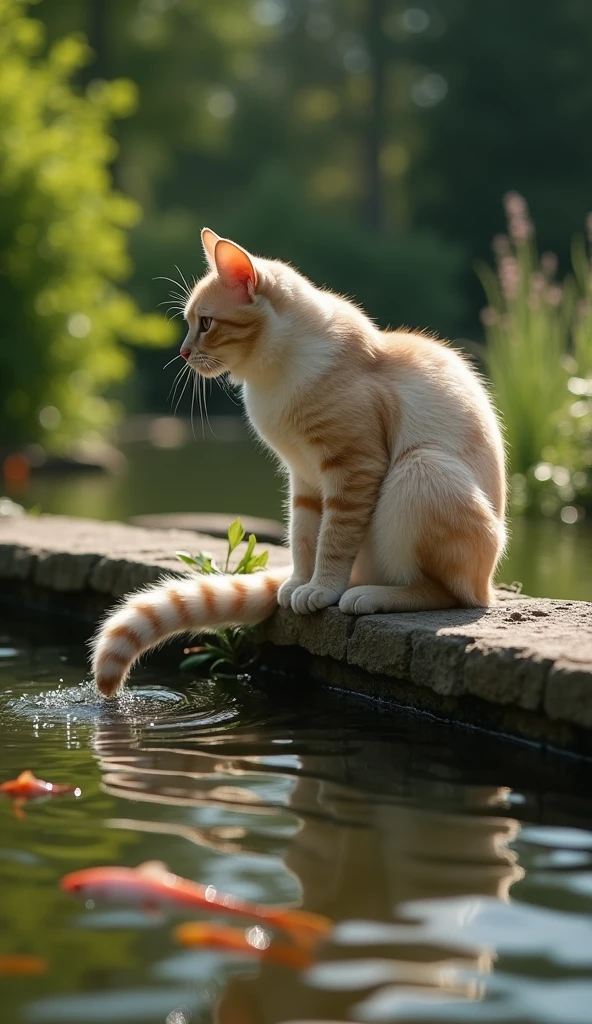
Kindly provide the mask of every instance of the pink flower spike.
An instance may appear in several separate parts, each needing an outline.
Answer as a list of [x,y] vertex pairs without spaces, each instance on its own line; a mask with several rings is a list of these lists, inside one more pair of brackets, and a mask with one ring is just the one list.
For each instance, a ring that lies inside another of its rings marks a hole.
[[501,234],[502,233],[495,235],[492,241],[492,249],[495,255],[499,258],[510,255],[511,249],[509,240],[507,235]]
[[484,307],[480,312],[480,317],[482,324],[486,327],[490,327],[494,326],[498,321],[497,313],[490,307]]
[[552,252],[546,252],[542,254],[540,262],[542,272],[549,278],[551,278],[556,274],[558,263],[557,256]]
[[509,223],[509,232],[512,239],[517,242],[524,242],[533,236],[534,231],[532,222],[526,217],[517,215],[511,217]]
[[515,217],[528,218],[529,212],[526,200],[517,191],[509,191],[504,195],[503,200],[505,210],[508,217]]
[[503,295],[507,302],[512,301],[516,296],[520,281],[520,271],[517,260],[512,256],[506,256],[501,260],[499,270],[500,282]]

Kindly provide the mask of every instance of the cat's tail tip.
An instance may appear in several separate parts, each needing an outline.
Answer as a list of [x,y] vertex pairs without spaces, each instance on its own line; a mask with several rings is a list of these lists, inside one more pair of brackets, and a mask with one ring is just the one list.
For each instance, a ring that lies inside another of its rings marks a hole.
[[132,666],[142,654],[172,636],[233,625],[255,624],[269,617],[276,608],[278,587],[290,574],[290,566],[283,569],[260,572],[250,575],[230,575],[169,578],[147,589],[130,595],[102,624],[91,642],[92,658],[92,672],[98,692],[106,698],[115,696],[128,678]]

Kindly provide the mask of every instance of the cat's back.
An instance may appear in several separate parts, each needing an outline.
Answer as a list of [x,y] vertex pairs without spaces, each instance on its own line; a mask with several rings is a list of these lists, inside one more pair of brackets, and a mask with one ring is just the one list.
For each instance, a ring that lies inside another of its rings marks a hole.
[[504,446],[499,423],[485,385],[466,357],[447,344],[426,336],[409,332],[393,332],[383,336],[385,356],[385,373],[396,390],[400,411],[396,448],[400,452],[424,445],[442,448],[459,458],[471,468],[498,511],[503,509],[505,498]]
[[415,412],[427,426],[434,418],[434,429],[439,430],[441,416],[446,415],[449,428],[457,419],[462,422],[468,417],[484,421],[484,425],[499,430],[490,399],[482,380],[467,357],[446,343],[425,335],[402,331],[384,334],[384,358],[383,369],[389,379],[396,388],[405,413],[410,416]]

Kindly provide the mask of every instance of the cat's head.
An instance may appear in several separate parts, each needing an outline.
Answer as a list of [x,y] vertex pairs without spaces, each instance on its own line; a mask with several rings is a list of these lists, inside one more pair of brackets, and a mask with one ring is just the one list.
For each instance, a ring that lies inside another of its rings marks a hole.
[[214,377],[228,371],[238,379],[245,379],[261,358],[270,310],[269,302],[263,292],[263,261],[258,261],[237,244],[221,237],[205,227],[202,232],[202,245],[211,270],[194,286],[184,311],[188,332],[180,351],[191,367],[203,376]]

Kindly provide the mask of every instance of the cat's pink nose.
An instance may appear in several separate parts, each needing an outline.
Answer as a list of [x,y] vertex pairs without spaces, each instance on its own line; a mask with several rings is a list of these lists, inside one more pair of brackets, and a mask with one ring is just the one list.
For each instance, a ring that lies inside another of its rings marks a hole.
[[192,340],[191,331],[189,331],[186,336],[181,346],[180,351],[180,355],[186,360],[188,360],[191,354],[191,342]]

